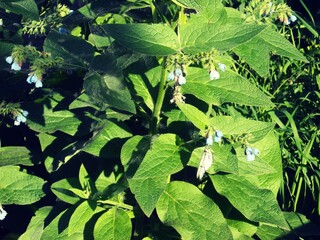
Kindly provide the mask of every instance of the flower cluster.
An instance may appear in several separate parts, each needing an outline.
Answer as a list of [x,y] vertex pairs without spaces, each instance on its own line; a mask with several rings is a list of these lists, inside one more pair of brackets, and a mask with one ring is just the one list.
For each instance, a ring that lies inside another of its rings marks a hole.
[[18,113],[15,113],[15,119],[14,124],[15,126],[19,126],[21,122],[22,123],[25,123],[27,119],[26,118],[28,115],[29,114],[28,111],[24,110],[21,110],[23,111],[19,111]]
[[[220,78],[220,73],[216,70],[215,69],[211,69],[209,72],[210,78],[210,80],[216,80]],[[226,65],[222,63],[218,63],[218,65],[219,69],[223,72],[225,72],[227,67],[226,66]]]
[[8,64],[11,64],[11,70],[18,71],[20,71],[22,66],[22,63],[18,62],[15,60],[14,60],[12,56],[7,56],[9,57],[5,57],[7,58],[5,59]]
[[26,81],[30,84],[35,83],[35,87],[38,88],[39,88],[43,87],[42,78],[43,77],[38,77],[35,75],[29,75]]
[[186,78],[182,75],[184,75],[182,70],[179,68],[175,69],[174,71],[170,72],[168,76],[168,80],[174,81],[173,80],[177,82],[180,86],[186,83]]
[[7,213],[3,208],[1,204],[0,205],[0,220],[4,220],[7,214]]
[[246,157],[247,161],[254,161],[256,156],[259,155],[260,152],[259,151],[257,148],[252,148],[248,146],[247,146],[245,150]]

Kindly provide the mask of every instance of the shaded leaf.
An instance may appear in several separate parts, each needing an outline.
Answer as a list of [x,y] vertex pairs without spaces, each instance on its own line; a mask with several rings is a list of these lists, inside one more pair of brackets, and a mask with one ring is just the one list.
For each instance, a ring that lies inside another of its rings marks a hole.
[[23,17],[29,18],[36,21],[39,20],[39,13],[37,5],[35,1],[33,0],[1,0],[0,5],[1,8],[8,10],[14,13],[23,15]]
[[0,147],[0,168],[1,166],[12,165],[22,164],[25,165],[33,165],[32,161],[31,160],[31,155],[30,151],[26,148],[21,146],[9,146],[5,147]]

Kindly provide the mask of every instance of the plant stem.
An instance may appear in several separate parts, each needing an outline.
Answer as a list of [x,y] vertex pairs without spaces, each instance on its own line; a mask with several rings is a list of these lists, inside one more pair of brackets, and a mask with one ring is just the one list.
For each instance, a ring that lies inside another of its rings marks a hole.
[[128,210],[133,210],[133,207],[130,205],[123,203],[110,200],[98,200],[98,202],[105,204],[107,204],[120,207]]
[[151,126],[150,131],[151,129],[151,134],[155,135],[158,131],[158,126],[160,121],[160,117],[161,109],[162,107],[165,94],[166,90],[165,92],[166,86],[165,87],[166,79],[166,62],[167,58],[165,56],[162,63],[162,67],[160,79],[158,94],[155,106],[154,107],[153,115],[151,121]]

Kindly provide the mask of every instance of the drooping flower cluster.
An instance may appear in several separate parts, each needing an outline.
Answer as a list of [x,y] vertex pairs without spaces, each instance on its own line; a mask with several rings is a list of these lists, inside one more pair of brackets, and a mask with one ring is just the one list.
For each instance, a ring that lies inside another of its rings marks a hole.
[[38,77],[35,75],[29,75],[26,81],[30,84],[35,83],[35,87],[38,88],[39,88],[43,87],[42,78],[43,77]]
[[247,146],[245,150],[246,157],[247,161],[254,161],[256,156],[258,156],[260,152],[259,151],[257,148],[252,148],[248,146]]
[[180,85],[180,86],[186,83],[186,78],[182,75],[184,75],[182,70],[179,68],[175,69],[174,71],[170,72],[168,76],[168,80],[174,81]]
[[9,57],[5,57],[7,58],[5,59],[8,64],[11,64],[11,70],[18,71],[20,71],[22,66],[22,63],[18,62],[15,60],[14,60],[12,56],[7,56]]
[[[220,78],[220,74],[216,69],[212,69],[209,71],[210,79],[211,80],[216,80]],[[219,69],[223,72],[225,72],[227,67],[226,66],[226,65],[222,63],[218,63],[218,65]]]
[[28,111],[24,110],[23,110],[21,111],[20,111],[16,113],[15,112],[14,120],[14,124],[15,126],[19,126],[21,122],[22,123],[25,123],[27,119],[26,118],[28,115],[29,114]]
[[187,83],[186,82],[185,73],[180,69],[182,68],[176,68],[176,69],[168,74],[168,80],[171,81],[175,81],[174,87],[174,91],[172,99],[171,98],[170,103],[184,103],[185,101],[185,97],[181,92],[181,86]]

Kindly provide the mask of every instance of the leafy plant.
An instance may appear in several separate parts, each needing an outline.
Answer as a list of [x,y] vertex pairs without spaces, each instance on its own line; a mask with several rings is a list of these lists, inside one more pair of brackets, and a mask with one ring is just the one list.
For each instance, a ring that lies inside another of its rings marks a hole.
[[[300,225],[296,223],[297,217],[308,223],[303,216],[283,213],[275,199],[282,180],[282,168],[280,146],[272,123],[245,118],[237,108],[244,106],[271,112],[276,106],[260,88],[239,74],[235,59],[245,60],[259,75],[266,76],[270,65],[270,51],[303,62],[309,62],[302,54],[268,23],[246,20],[239,11],[225,7],[217,0],[202,1],[176,0],[165,1],[93,1],[74,11],[66,11],[67,16],[57,24],[43,27],[41,34],[45,34],[44,43],[36,48],[8,41],[0,43],[3,54],[2,69],[12,71],[2,83],[17,84],[23,80],[36,85],[24,85],[31,90],[27,96],[13,98],[11,92],[4,93],[0,111],[6,125],[17,119],[15,113],[26,118],[18,123],[25,131],[20,138],[33,140],[22,144],[10,146],[7,136],[1,136],[0,195],[0,201],[3,206],[14,204],[32,206],[35,214],[20,239],[78,238],[85,239],[139,239],[143,238],[176,239],[231,239],[256,237],[268,238],[267,230],[276,236],[282,236]],[[35,10],[33,0],[13,2],[5,1],[0,5],[17,14],[31,15]],[[281,15],[291,16],[290,8],[285,8]],[[10,29],[3,28],[4,35],[10,35]],[[229,114],[222,110],[229,103]],[[48,202],[39,204],[45,195]],[[21,105],[11,105],[21,100]],[[6,218],[10,219],[9,207]],[[41,18],[30,18],[41,22]]]

